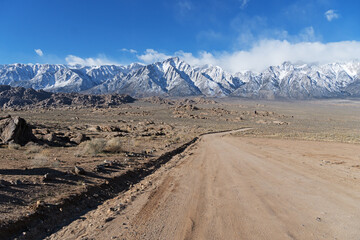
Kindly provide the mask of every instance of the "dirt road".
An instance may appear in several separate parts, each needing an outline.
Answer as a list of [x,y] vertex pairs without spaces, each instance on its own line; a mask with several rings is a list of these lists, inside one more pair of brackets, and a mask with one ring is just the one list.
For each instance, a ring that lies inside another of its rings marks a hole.
[[130,191],[106,202],[102,205],[52,235],[48,239],[265,239],[360,239],[360,145],[252,138],[240,138],[222,134],[202,136],[199,142],[164,166],[157,172],[137,185]]

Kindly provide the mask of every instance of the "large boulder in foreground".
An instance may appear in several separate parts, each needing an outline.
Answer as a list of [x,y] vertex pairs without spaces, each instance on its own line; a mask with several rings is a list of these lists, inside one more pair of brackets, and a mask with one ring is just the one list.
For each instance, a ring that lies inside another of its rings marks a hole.
[[32,133],[31,127],[28,125],[24,119],[17,116],[15,117],[8,116],[4,118],[0,118],[0,138],[1,142],[5,144],[11,142],[12,142],[23,145],[35,138],[34,137]]

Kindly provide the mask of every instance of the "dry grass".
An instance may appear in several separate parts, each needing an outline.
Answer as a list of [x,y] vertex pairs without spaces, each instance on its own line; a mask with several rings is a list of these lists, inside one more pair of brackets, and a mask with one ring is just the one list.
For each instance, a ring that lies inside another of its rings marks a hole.
[[27,145],[26,148],[26,154],[39,153],[43,150],[43,147],[38,145]]
[[75,154],[75,156],[83,156],[85,155],[96,156],[101,153],[119,153],[123,151],[122,145],[123,146],[121,139],[119,137],[115,137],[108,140],[101,138],[97,138],[89,140],[91,141],[86,141],[82,143],[78,146],[78,150]]
[[106,145],[104,149],[104,152],[113,153],[119,153],[123,151],[121,138],[117,137],[116,137],[107,141]]
[[98,154],[103,152],[106,145],[106,140],[104,139],[91,139],[90,141],[86,141],[82,143],[78,146],[79,150],[75,155],[77,156],[88,155],[93,156],[97,156]]
[[50,163],[48,157],[42,154],[36,154],[32,160],[31,158],[31,165],[34,167],[46,167],[50,165]]
[[8,145],[8,149],[13,150],[19,150],[21,146],[19,144],[13,143],[9,143]]

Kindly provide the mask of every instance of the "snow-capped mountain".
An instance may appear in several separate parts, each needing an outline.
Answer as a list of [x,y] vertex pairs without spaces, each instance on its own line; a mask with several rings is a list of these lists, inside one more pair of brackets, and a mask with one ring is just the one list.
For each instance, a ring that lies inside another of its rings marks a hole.
[[342,97],[351,96],[356,97],[360,96],[358,87],[360,78],[360,62],[353,61],[346,63],[335,63],[323,65],[294,65],[286,61],[282,65],[274,67],[273,66],[258,74],[247,73],[246,76],[236,75],[241,79],[247,82],[230,94],[236,96],[263,98],[291,98],[298,99],[319,98]]
[[143,67],[143,65],[135,63],[127,66],[121,66],[109,65],[89,67],[60,65],[54,64],[20,64],[0,65],[0,84],[5,85],[26,87],[36,89],[43,89],[47,91],[58,92],[78,92],[83,91],[98,85],[109,79],[111,79],[117,76],[124,76],[139,68]]
[[5,85],[28,87],[55,92],[83,92],[96,94],[117,93],[123,93],[137,97],[158,95],[163,96],[185,96],[202,95],[214,97],[234,96],[271,99],[280,98],[306,99],[311,98],[352,97],[360,97],[360,62],[356,61],[341,63],[335,63],[323,65],[296,65],[286,62],[279,66],[272,66],[259,73],[249,71],[241,73],[231,74],[216,66],[207,65],[199,67],[193,67],[178,58],[174,57],[161,62],[145,65],[135,63],[125,66],[108,65],[88,67],[45,64],[20,64],[0,65],[0,84]]

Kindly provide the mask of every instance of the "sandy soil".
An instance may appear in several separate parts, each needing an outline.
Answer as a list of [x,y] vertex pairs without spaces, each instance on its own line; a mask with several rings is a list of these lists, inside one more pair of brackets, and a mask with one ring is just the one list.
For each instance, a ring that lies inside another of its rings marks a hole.
[[360,171],[358,163],[360,158],[360,145],[345,143],[335,143],[293,140],[238,137],[221,134],[205,135],[184,153],[176,157],[161,168],[154,174],[149,176],[127,192],[105,202],[96,209],[88,213],[52,235],[47,239],[264,239],[359,239],[360,208],[358,207],[360,199]]

